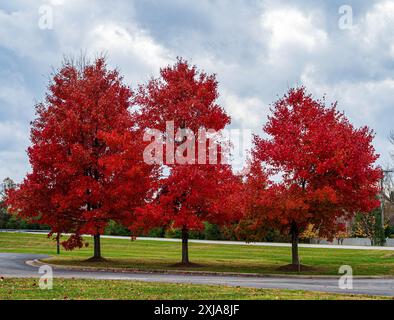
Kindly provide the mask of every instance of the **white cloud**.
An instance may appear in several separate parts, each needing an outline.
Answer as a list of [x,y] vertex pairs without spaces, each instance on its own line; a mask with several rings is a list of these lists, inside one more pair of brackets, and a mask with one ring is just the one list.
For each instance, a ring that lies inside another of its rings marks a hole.
[[[21,126],[21,124],[17,122],[0,122],[0,149],[4,149],[4,146],[8,146],[8,150],[16,150],[20,148],[20,146],[24,146],[28,144],[29,138],[28,140],[29,135],[28,134],[29,130],[26,130],[26,127]],[[9,147],[9,141],[12,141],[12,143]]]
[[327,43],[327,33],[317,25],[316,18],[320,13],[314,12],[305,13],[297,9],[288,7],[290,8],[276,8],[263,13],[261,21],[262,25],[266,32],[270,32],[269,41],[269,45],[270,49],[276,52],[281,50],[285,50],[288,46],[295,47],[300,47],[309,51],[311,51]]
[[[5,175],[20,177],[28,166],[25,145],[28,138],[28,120],[32,119],[34,98],[40,99],[45,91],[45,78],[52,66],[59,66],[63,55],[78,55],[81,51],[92,57],[101,52],[107,53],[110,67],[118,67],[132,88],[158,74],[159,68],[175,61],[176,56],[182,56],[209,73],[216,73],[219,83],[220,103],[232,117],[232,127],[250,128],[258,133],[266,120],[268,105],[283,95],[288,88],[302,83],[319,98],[326,92],[328,101],[338,100],[340,109],[344,109],[351,122],[358,126],[367,124],[377,131],[376,147],[380,153],[388,153],[387,134],[393,126],[391,120],[394,116],[393,76],[394,68],[394,2],[386,0],[360,1],[352,3],[355,27],[351,30],[339,30],[338,2],[291,0],[233,1],[230,6],[224,1],[207,1],[188,3],[176,0],[169,0],[165,4],[151,0],[130,2],[114,0],[110,4],[106,1],[51,0],[31,1],[17,0],[0,4],[0,125],[8,141],[1,139],[0,162],[0,179]],[[54,26],[53,30],[40,30],[38,7],[43,4],[53,6]],[[15,127],[15,136],[10,135],[10,125]]]
[[392,113],[390,109],[393,105],[394,79],[389,78],[374,80],[346,81],[340,81],[336,83],[324,83],[320,81],[318,75],[312,66],[308,66],[301,76],[302,82],[313,93],[316,98],[320,98],[326,94],[328,102],[338,101],[338,109],[345,112],[345,114],[356,127],[360,127],[365,125],[374,130],[376,136],[374,142],[375,147],[380,156],[379,162],[385,164],[390,162],[390,151],[392,147],[388,139],[390,132],[394,127],[392,123]]
[[[99,52],[106,51],[113,62],[123,62],[122,71],[125,71],[123,66],[127,67],[128,64],[132,66],[131,70],[128,70],[129,75],[128,79],[136,80],[134,75],[142,74],[144,70],[146,74],[157,73],[160,68],[172,62],[171,57],[174,57],[169,51],[158,44],[148,35],[146,31],[139,29],[132,25],[124,26],[114,23],[108,23],[104,24],[99,24],[95,26],[87,33],[85,45],[93,52]],[[135,72],[135,66],[140,72]]]
[[11,151],[5,150],[7,151],[0,150],[0,177],[1,181],[6,177],[10,177],[16,182],[21,182],[25,176],[29,172],[29,168],[26,164],[24,152],[16,151]]
[[262,102],[260,98],[255,96],[247,97],[240,97],[234,94],[227,92],[222,92],[222,105],[225,106],[226,110],[231,117],[233,123],[236,123],[239,127],[246,128],[253,130],[260,129],[263,124],[267,115],[269,107]]
[[38,25],[38,17],[36,12],[31,10],[27,11],[15,11],[8,13],[5,12],[0,9],[0,39],[1,47],[14,51],[14,53],[22,57],[27,56],[29,57],[35,54],[44,44],[43,39],[38,36],[39,32]]
[[34,112],[33,109],[34,102],[32,93],[27,88],[28,85],[21,74],[15,73],[13,74],[6,71],[0,71],[0,125],[2,120],[1,118],[6,116],[8,120],[12,119],[13,120],[17,119],[20,121],[26,121],[32,117]]
[[384,50],[381,54],[385,54],[384,49],[390,49],[392,55],[393,52],[394,38],[393,28],[394,29],[394,1],[385,1],[376,3],[374,7],[367,13],[361,22],[361,26],[360,35],[365,44],[372,49]]
[[26,126],[24,126],[19,123],[14,121],[15,122],[0,122],[0,180],[8,176],[17,181],[21,181],[25,175],[29,170],[29,165],[28,165],[25,152],[29,143],[29,131]]
[[319,97],[328,94],[328,99],[339,101],[339,108],[345,110],[350,114],[352,119],[356,120],[361,123],[366,122],[372,123],[376,125],[379,120],[380,114],[391,102],[393,98],[387,93],[394,92],[394,80],[390,78],[380,80],[354,81],[340,81],[336,83],[330,84],[319,81],[319,76],[314,67],[310,65],[305,68],[301,76],[302,83]]

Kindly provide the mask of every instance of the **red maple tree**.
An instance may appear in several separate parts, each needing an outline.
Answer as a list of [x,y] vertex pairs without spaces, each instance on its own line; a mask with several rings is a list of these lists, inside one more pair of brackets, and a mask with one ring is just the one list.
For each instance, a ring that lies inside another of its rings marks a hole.
[[[292,89],[271,108],[272,113],[263,129],[269,138],[265,139],[255,136],[255,147],[252,154],[256,165],[261,165],[271,177],[275,175],[277,182],[263,189],[264,179],[254,176],[263,183],[251,184],[249,193],[260,195],[251,202],[259,204],[261,208],[257,211],[247,210],[244,222],[249,220],[248,225],[253,228],[272,226],[279,227],[283,232],[292,234],[292,265],[299,269],[298,241],[300,233],[311,223],[316,228],[321,236],[331,239],[342,226],[341,221],[351,218],[357,212],[368,212],[379,205],[377,197],[381,172],[374,164],[378,157],[372,145],[373,133],[368,127],[354,128],[342,113],[337,110],[337,105],[325,106],[324,101],[315,100],[303,87]],[[261,176],[261,171],[251,170]]]
[[100,236],[111,219],[128,226],[134,218],[133,209],[143,204],[151,187],[151,182],[157,173],[157,167],[145,164],[142,155],[144,147],[142,132],[136,125],[136,119],[130,112],[132,91],[122,83],[122,79],[117,71],[108,70],[104,58],[98,58],[92,64],[82,62],[78,65],[66,61],[60,70],[54,74],[45,101],[36,106],[37,117],[32,124],[31,133],[31,145],[28,150],[32,171],[18,188],[9,191],[7,203],[11,211],[25,218],[33,219],[37,222],[51,226],[51,234],[72,233],[68,240],[62,243],[67,250],[83,246],[82,234],[90,234],[94,236],[94,260],[101,260]]
[[[197,156],[198,142],[193,140],[195,154],[191,157],[193,161],[183,164],[173,161],[169,161],[167,151],[164,164],[167,168],[168,176],[160,180],[156,200],[139,210],[140,216],[131,227],[132,230],[147,229],[162,225],[166,228],[178,228],[182,230],[182,264],[189,265],[188,244],[189,231],[202,229],[204,221],[220,224],[229,221],[231,214],[220,205],[219,199],[223,200],[230,192],[229,185],[237,183],[237,179],[233,174],[230,166],[221,162],[221,148],[215,142],[213,147],[217,148],[215,163],[210,162],[209,151],[209,144],[207,139],[205,151]],[[230,122],[230,118],[216,102],[218,96],[216,76],[197,71],[196,66],[190,66],[187,61],[179,59],[176,64],[162,69],[160,78],[151,80],[146,86],[141,86],[135,102],[140,106],[140,116],[139,123],[145,128],[160,130],[163,134],[163,140],[168,143],[170,138],[166,127],[168,121],[172,121],[175,132],[184,129],[191,130],[195,135],[202,128],[218,131],[222,129]],[[186,142],[186,137],[173,141],[175,150]],[[204,159],[204,163],[198,162],[197,158]],[[163,147],[167,150],[168,144]]]
[[272,209],[275,202],[273,183],[269,180],[269,175],[267,171],[263,166],[262,162],[253,159],[248,161],[247,166],[246,174],[243,175],[241,185],[238,190],[234,195],[233,201],[231,201],[231,205],[236,206],[239,213],[237,222],[234,226],[233,232],[240,240],[253,241],[260,241],[262,237],[266,235],[267,231],[273,226],[266,223],[266,215],[269,214]]

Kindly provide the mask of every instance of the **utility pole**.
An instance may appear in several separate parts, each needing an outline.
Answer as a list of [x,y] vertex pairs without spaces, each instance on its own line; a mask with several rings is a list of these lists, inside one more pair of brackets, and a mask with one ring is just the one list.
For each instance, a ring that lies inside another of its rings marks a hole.
[[394,170],[392,169],[388,169],[386,170],[382,170],[383,174],[383,176],[381,180],[381,192],[380,196],[381,204],[381,222],[382,228],[384,231],[384,204],[385,200],[384,187],[384,183],[386,175],[390,173],[394,172]]

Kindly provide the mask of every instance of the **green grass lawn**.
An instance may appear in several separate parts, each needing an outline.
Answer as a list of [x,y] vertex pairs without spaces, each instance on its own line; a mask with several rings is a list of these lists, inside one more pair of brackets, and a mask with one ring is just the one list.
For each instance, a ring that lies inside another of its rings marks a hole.
[[[141,240],[134,241],[122,239],[102,239],[102,255],[109,260],[105,263],[93,263],[84,261],[92,255],[93,246],[90,237],[88,237],[89,247],[68,252],[63,250],[59,256],[55,255],[56,249],[55,242],[44,235],[12,233],[0,233],[0,252],[39,253],[54,255],[49,261],[55,264],[127,268],[144,270],[149,269],[169,270],[180,268],[171,266],[181,260],[181,244],[174,242],[151,241]],[[249,273],[271,274],[285,273],[277,270],[278,267],[290,263],[291,255],[291,248],[281,247],[273,247],[230,245],[204,244],[190,243],[189,254],[191,261],[201,265],[198,267],[188,268],[188,270]],[[394,251],[366,250],[323,249],[313,248],[300,248],[301,263],[314,267],[313,271],[303,272],[307,274],[338,275],[339,266],[346,264],[352,266],[354,275],[386,275],[394,276]]]
[[279,300],[289,299],[294,300],[298,299],[309,300],[336,300],[379,299],[387,299],[389,298],[358,295],[347,295],[291,290],[261,289],[219,286],[180,284],[158,283],[151,283],[135,281],[105,280],[91,280],[53,279],[53,290],[40,290],[37,279],[25,279],[7,278],[0,281],[0,300],[14,299],[79,299],[125,299],[132,300],[149,299],[184,300],[191,299],[196,300],[200,299],[217,300],[236,300],[249,299]]

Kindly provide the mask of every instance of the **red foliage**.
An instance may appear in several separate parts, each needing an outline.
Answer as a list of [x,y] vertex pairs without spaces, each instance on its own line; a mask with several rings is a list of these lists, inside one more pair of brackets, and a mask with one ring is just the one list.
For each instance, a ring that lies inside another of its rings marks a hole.
[[166,178],[161,180],[160,193],[155,202],[149,204],[145,207],[138,210],[138,218],[132,228],[135,230],[143,229],[145,232],[151,228],[161,226],[199,230],[203,228],[203,222],[206,221],[220,225],[234,219],[233,207],[225,206],[231,202],[226,200],[234,194],[234,189],[239,183],[237,179],[233,174],[229,166],[221,165],[180,165],[173,168],[170,175]]
[[[169,175],[159,181],[159,190],[155,201],[138,210],[139,218],[131,227],[133,230],[148,229],[158,226],[175,227],[189,229],[201,229],[204,221],[221,224],[229,220],[230,212],[222,205],[225,197],[230,195],[230,184],[237,184],[237,179],[233,174],[230,166],[225,164],[215,164],[209,163],[208,149],[206,153],[206,164],[167,164]],[[191,67],[186,61],[179,59],[175,66],[162,69],[160,79],[151,80],[146,86],[141,86],[135,102],[141,107],[139,122],[143,127],[162,131],[164,140],[166,137],[166,121],[173,121],[175,132],[179,129],[190,129],[196,134],[200,128],[212,129],[217,131],[222,129],[230,122],[230,118],[215,101],[218,96],[217,89],[217,82],[214,75],[209,76],[202,72],[198,72],[195,66]],[[175,148],[185,141],[175,141]],[[220,159],[220,147],[218,159]]]
[[161,78],[151,80],[148,84],[139,88],[139,94],[135,95],[135,103],[142,106],[139,122],[143,128],[153,128],[164,132],[166,128],[166,121],[174,121],[175,131],[178,128],[187,128],[197,133],[198,129],[202,127],[209,129],[220,130],[230,123],[230,118],[216,102],[218,95],[217,86],[218,84],[214,75],[207,75],[206,73],[198,71],[195,66],[189,66],[188,62],[181,59],[172,67],[169,66],[160,70]]
[[49,225],[54,233],[69,232],[75,234],[63,244],[67,249],[82,246],[80,234],[101,234],[110,219],[127,224],[133,219],[133,209],[143,203],[151,186],[151,179],[157,172],[156,168],[145,164],[142,155],[143,149],[142,130],[136,129],[134,116],[130,112],[132,92],[128,87],[122,84],[122,80],[117,71],[107,71],[104,59],[99,58],[93,63],[79,68],[68,62],[54,75],[45,102],[36,106],[37,118],[32,124],[31,135],[32,145],[28,150],[32,171],[18,188],[9,192],[7,203],[11,210],[26,218],[35,219],[40,223]]
[[253,184],[254,179],[261,179],[259,171],[249,178],[249,193],[260,195],[250,203],[261,203],[261,208],[251,216],[252,209],[246,210],[245,219],[251,220],[249,227],[279,226],[285,232],[289,232],[292,225],[297,228],[298,232],[302,232],[308,224],[313,224],[320,232],[321,236],[331,238],[341,226],[340,218],[349,218],[357,212],[368,212],[379,205],[377,198],[379,187],[378,181],[381,177],[381,170],[373,166],[378,157],[372,147],[373,133],[366,127],[355,129],[341,112],[336,111],[336,104],[326,108],[323,101],[316,101],[301,88],[292,89],[281,99],[274,104],[268,123],[264,127],[264,131],[269,135],[270,139],[255,138],[255,148],[252,156],[258,164],[267,167],[267,174],[281,176],[281,181],[261,191],[261,184]]

